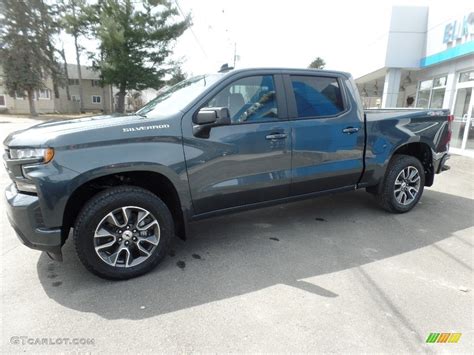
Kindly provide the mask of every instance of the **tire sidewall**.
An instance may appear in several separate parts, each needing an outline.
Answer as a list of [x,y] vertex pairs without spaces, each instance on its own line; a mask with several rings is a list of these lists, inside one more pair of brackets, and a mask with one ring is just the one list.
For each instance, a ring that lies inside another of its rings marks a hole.
[[[423,193],[425,181],[425,175],[423,166],[420,161],[416,158],[411,156],[404,156],[400,155],[390,164],[389,171],[385,182],[386,186],[385,185],[386,191],[390,197],[390,204],[393,209],[398,212],[407,212],[411,210],[419,201]],[[409,205],[404,205],[398,202],[394,194],[395,186],[395,182],[397,177],[402,170],[409,166],[413,166],[418,170],[420,177],[420,187],[417,195],[413,201]]]
[[[79,215],[78,222],[74,229],[74,238],[76,249],[81,260],[88,269],[99,276],[111,279],[126,279],[138,276],[143,274],[155,267],[165,254],[173,233],[171,221],[171,215],[166,205],[156,196],[143,189],[129,188],[117,189],[117,194],[112,191],[105,191],[88,202]],[[94,243],[94,236],[96,228],[105,216],[112,211],[125,206],[134,206],[143,208],[147,210],[155,217],[159,224],[160,230],[160,241],[150,257],[138,265],[128,268],[111,266],[101,259],[95,250]]]

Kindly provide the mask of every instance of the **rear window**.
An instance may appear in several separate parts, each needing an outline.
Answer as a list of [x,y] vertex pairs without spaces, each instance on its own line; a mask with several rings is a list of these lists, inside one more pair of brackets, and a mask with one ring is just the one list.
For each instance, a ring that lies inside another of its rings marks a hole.
[[337,80],[337,78],[312,76],[291,76],[292,86],[294,92],[297,109],[298,118],[319,117],[335,115],[345,110],[344,109],[341,90]]

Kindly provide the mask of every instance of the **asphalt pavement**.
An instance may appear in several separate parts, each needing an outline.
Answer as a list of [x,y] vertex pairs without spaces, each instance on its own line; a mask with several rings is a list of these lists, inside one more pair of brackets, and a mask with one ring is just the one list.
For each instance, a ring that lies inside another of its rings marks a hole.
[[[410,213],[399,215],[387,213],[378,207],[369,193],[357,191],[205,220],[194,224],[187,242],[176,239],[169,254],[156,270],[142,277],[124,282],[105,281],[92,275],[80,264],[70,239],[64,246],[64,263],[52,261],[43,253],[26,248],[18,241],[6,218],[4,198],[0,199],[1,336],[0,349],[2,353],[45,352],[135,353],[140,352],[167,353],[222,352],[387,353],[442,352],[473,353],[473,305],[474,159],[454,155],[450,161],[452,169],[436,177],[434,186],[426,189],[420,204]],[[36,122],[24,118],[13,123],[2,119],[0,125],[1,141],[11,131],[25,128]],[[426,343],[429,333],[463,333],[458,343]],[[5,169],[0,166],[0,187],[2,191],[9,182]]]

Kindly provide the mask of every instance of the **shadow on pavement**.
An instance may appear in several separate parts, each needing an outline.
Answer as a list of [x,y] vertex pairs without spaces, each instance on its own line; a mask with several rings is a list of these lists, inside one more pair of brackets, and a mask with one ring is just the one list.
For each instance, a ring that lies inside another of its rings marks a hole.
[[92,312],[107,319],[141,319],[176,311],[253,292],[282,283],[309,292],[315,297],[338,297],[340,291],[336,289],[329,290],[302,279],[356,267],[428,246],[451,236],[454,232],[473,226],[474,200],[426,189],[421,204],[409,213],[401,215],[389,214],[378,207],[371,196],[362,191],[352,192],[201,221],[193,225],[187,242],[175,241],[169,256],[151,273],[136,279],[120,282],[107,281],[96,277],[85,270],[75,255],[72,240],[68,241],[63,249],[65,262],[61,263],[52,262],[44,253],[38,260],[37,269],[42,286],[49,297],[66,307],[82,312]]

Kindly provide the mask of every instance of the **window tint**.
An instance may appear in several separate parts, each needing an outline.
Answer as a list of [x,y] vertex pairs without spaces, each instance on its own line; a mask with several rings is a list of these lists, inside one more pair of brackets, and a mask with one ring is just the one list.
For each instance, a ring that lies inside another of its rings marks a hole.
[[337,114],[344,110],[341,91],[336,78],[309,76],[291,76],[292,85],[296,102],[298,117],[311,117],[328,116]]
[[225,88],[207,103],[206,107],[228,107],[230,114],[232,123],[271,121],[278,118],[277,106],[273,76],[267,75],[265,76],[256,76],[239,79]]

